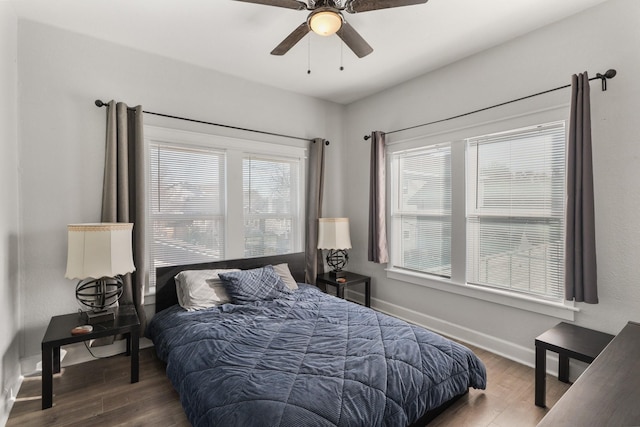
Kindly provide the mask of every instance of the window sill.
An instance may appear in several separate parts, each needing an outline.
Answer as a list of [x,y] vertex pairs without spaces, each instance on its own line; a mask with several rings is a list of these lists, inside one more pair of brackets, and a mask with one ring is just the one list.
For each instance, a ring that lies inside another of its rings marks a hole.
[[525,295],[520,295],[497,289],[487,288],[469,284],[461,284],[452,282],[446,279],[433,278],[414,272],[392,268],[386,269],[388,278],[405,282],[438,290],[511,307],[558,318],[564,320],[573,321],[575,318],[575,312],[581,311],[570,302],[558,302],[541,300]]
[[144,305],[155,305],[156,301],[156,297],[155,288],[151,288],[144,296]]

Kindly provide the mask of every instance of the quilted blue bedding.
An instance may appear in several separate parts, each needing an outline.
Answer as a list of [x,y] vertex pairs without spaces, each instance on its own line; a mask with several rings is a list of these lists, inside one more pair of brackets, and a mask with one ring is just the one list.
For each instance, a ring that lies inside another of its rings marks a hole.
[[167,374],[179,394],[188,419],[195,426],[408,426],[426,412],[463,393],[470,387],[485,389],[486,377],[484,364],[467,348],[424,329],[356,304],[326,294],[312,286],[301,284],[298,290],[286,298],[240,305],[228,304],[199,311],[187,311],[176,305],[155,315],[147,329],[147,334],[154,342],[157,354],[167,365]]

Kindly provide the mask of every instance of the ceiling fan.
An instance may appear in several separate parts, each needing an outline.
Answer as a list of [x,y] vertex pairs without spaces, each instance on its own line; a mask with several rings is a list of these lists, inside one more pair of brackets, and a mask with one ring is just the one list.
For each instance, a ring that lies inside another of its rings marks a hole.
[[311,11],[306,20],[285,38],[270,54],[275,55],[284,55],[310,31],[320,35],[327,36],[337,34],[348,47],[360,58],[369,54],[374,50],[362,37],[344,18],[342,12],[357,13],[426,3],[429,0],[309,0],[305,2],[297,0],[235,0],[244,2],[285,8],[297,10],[306,10]]

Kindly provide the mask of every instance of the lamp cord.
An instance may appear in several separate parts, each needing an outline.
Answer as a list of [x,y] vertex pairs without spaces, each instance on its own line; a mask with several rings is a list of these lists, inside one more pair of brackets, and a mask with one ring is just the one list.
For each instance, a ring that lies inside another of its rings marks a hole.
[[[83,341],[83,343],[85,346],[87,350],[94,359],[103,359],[109,357],[107,356],[98,356],[94,354],[89,346],[87,341]],[[84,312],[80,309],[78,309],[78,313],[81,317],[82,316]],[[97,325],[91,325],[94,327]]]

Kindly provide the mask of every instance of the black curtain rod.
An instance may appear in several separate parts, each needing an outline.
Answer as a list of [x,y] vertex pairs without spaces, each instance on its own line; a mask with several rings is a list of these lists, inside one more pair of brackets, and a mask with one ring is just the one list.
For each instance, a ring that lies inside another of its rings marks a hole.
[[[501,103],[466,113],[422,124],[387,132],[385,134],[390,134],[400,132],[438,123],[459,118],[498,107],[548,93],[565,88],[571,87],[571,84],[562,86],[523,97]],[[607,87],[606,80],[614,77],[617,73],[615,69],[608,69],[604,75],[599,73],[596,74],[596,77],[590,78],[589,81],[601,79],[602,83],[602,91],[606,91]],[[364,135],[364,141],[371,139],[371,135]]]
[[[268,135],[300,140],[314,142],[316,142],[312,139],[299,137],[257,130],[250,129],[228,125],[193,119],[183,117],[148,111],[143,110],[143,113],[168,118],[203,124],[221,127],[238,130],[251,132],[264,134]],[[100,100],[96,100],[94,104],[98,107],[108,106],[108,104]],[[329,141],[325,141],[325,145],[329,145],[331,143]],[[133,109],[130,106],[129,109]]]

